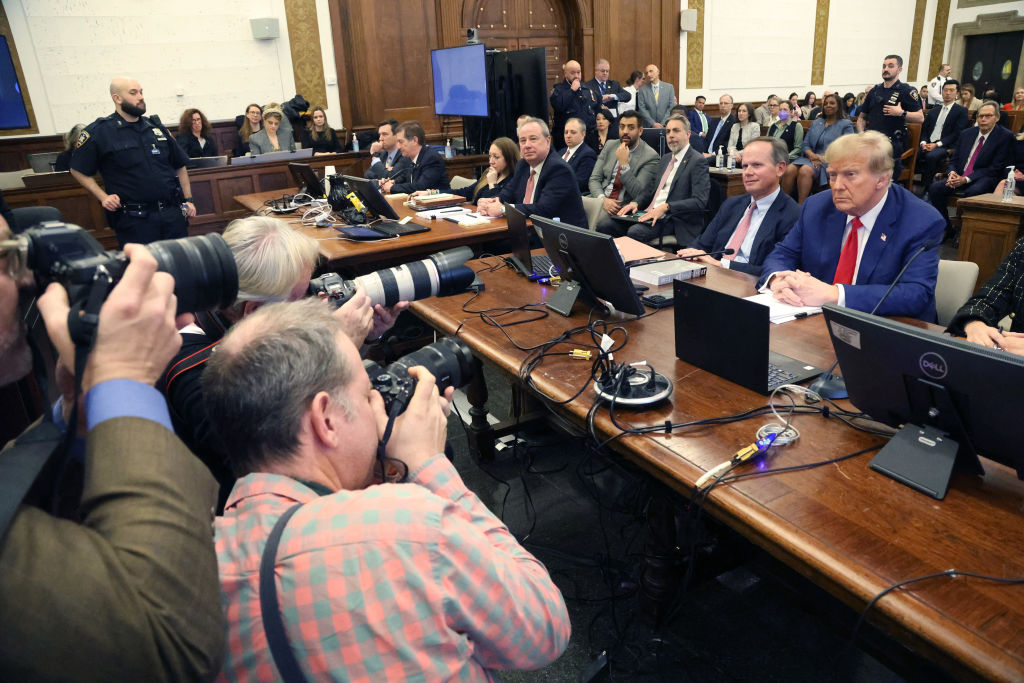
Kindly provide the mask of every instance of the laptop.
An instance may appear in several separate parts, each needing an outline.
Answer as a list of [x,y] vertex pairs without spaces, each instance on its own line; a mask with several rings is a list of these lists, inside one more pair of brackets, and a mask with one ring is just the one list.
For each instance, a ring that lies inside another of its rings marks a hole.
[[531,231],[527,224],[527,218],[513,204],[505,203],[505,215],[508,225],[508,237],[511,248],[511,255],[509,259],[518,272],[532,281],[545,280],[560,273],[548,255],[532,255],[531,250],[530,237]]
[[687,282],[675,281],[674,286],[675,338],[676,354],[679,359],[759,393],[768,394],[781,384],[802,382],[818,376],[823,370],[812,365],[772,351],[769,347],[771,323],[767,306]]

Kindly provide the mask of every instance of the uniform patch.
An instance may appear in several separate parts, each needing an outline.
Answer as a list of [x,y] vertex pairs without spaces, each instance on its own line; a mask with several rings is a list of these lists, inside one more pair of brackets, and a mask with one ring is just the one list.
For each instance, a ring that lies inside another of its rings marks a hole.
[[75,149],[79,148],[83,145],[89,140],[91,136],[89,132],[84,129],[80,134],[76,141],[75,145]]
[[918,100],[920,99],[918,91],[916,90],[911,89],[910,94],[910,95],[914,100]]

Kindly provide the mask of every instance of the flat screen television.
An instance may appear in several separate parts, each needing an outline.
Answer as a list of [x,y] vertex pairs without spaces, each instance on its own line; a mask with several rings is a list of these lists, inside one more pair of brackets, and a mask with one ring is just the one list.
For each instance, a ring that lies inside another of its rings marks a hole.
[[487,78],[485,64],[485,46],[480,44],[431,51],[435,114],[441,115],[488,117],[487,92]]
[[22,86],[19,82],[6,36],[0,36],[0,129],[5,130],[28,128],[30,123],[22,92]]

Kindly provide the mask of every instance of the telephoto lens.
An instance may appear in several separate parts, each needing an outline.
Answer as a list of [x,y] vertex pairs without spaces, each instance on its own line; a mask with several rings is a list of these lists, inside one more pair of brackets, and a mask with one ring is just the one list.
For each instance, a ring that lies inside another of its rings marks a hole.
[[[88,297],[97,272],[105,270],[114,284],[119,281],[128,262],[122,252],[106,251],[89,233],[78,226],[55,221],[38,224],[16,237],[22,244],[27,266],[35,272],[41,288],[53,281],[60,282],[68,291],[72,304]],[[238,279],[236,263],[228,245],[219,234],[211,233],[206,235],[154,242],[146,246],[157,261],[158,269],[174,276],[178,314],[226,308],[234,302],[238,291]]]
[[471,269],[463,264],[473,256],[470,247],[460,247],[436,253],[423,260],[396,267],[381,270],[350,280],[343,280],[335,273],[328,273],[310,281],[309,294],[330,299],[335,306],[340,306],[353,296],[357,285],[361,286],[373,305],[392,306],[400,301],[413,301],[433,296],[445,296],[463,291],[475,280],[475,275]]
[[410,367],[423,366],[435,377],[438,390],[442,393],[449,387],[463,387],[473,378],[474,367],[472,354],[468,346],[460,339],[449,337],[440,340],[399,358],[385,368],[369,360],[364,360],[364,365],[370,378],[372,387],[380,392],[384,400],[386,409],[389,415],[395,402],[399,405],[399,413],[404,410],[415,389],[415,381],[408,371]]

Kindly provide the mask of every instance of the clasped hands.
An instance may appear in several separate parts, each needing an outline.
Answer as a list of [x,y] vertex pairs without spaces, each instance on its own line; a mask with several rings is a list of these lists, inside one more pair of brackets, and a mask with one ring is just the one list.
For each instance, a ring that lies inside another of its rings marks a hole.
[[952,171],[948,175],[945,185],[951,188],[957,188],[967,184],[968,180],[966,176],[962,176]]
[[769,287],[776,299],[784,303],[796,306],[820,306],[826,303],[837,303],[839,299],[839,293],[838,286],[823,282],[803,271],[779,271],[772,275]]

